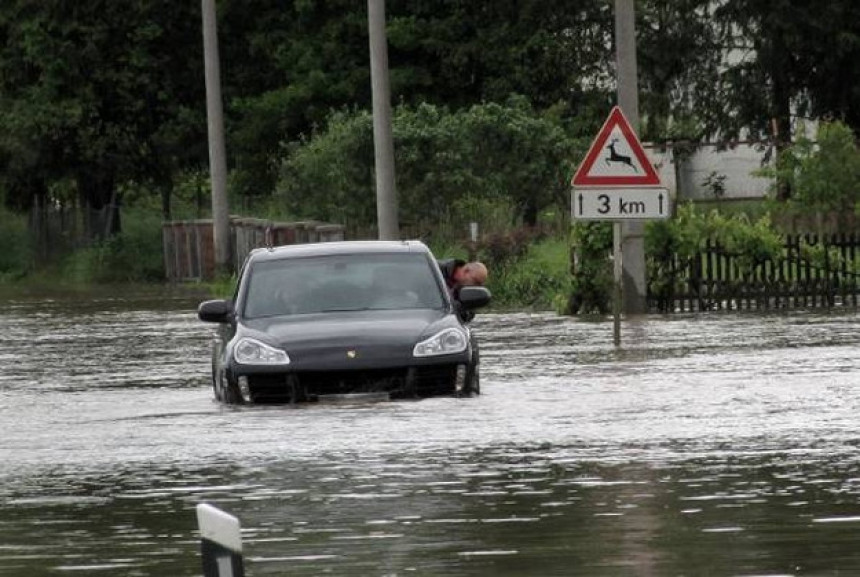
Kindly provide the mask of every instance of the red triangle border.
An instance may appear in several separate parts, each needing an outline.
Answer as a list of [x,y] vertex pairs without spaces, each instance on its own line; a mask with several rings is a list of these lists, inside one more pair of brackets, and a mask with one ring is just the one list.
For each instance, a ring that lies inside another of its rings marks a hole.
[[[639,140],[619,106],[614,106],[585,157],[576,172],[571,182],[573,187],[602,186],[661,186],[660,178],[647,156]],[[589,176],[591,171],[612,131],[616,126],[620,129],[630,149],[644,170],[644,174],[638,175],[615,175]]]

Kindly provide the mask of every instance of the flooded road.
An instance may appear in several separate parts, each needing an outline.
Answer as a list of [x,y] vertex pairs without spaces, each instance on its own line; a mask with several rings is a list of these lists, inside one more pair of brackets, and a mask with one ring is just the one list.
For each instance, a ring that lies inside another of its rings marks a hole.
[[195,303],[181,298],[6,301],[0,312],[0,576],[195,576],[201,574],[194,506],[207,501],[242,520],[247,575],[860,575],[860,313],[721,314],[645,318],[622,325],[622,348],[613,347],[611,321],[589,322],[547,314],[482,314],[473,323],[482,343],[482,397],[347,406],[225,407],[214,403],[209,384],[209,342],[215,329],[196,320]]

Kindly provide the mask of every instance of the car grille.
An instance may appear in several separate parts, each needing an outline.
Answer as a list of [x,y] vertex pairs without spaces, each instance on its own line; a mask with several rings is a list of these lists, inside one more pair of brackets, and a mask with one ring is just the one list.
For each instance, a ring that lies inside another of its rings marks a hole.
[[281,374],[257,375],[249,376],[248,381],[251,397],[254,402],[272,402],[315,401],[319,396],[344,394],[386,392],[391,398],[420,397],[454,394],[457,364],[401,368],[352,371],[313,371],[292,373],[288,375]]

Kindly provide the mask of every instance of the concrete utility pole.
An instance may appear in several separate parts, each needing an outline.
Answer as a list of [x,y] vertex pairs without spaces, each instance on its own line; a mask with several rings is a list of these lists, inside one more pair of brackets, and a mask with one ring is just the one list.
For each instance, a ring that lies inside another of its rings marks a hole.
[[[617,74],[617,92],[618,104],[634,130],[639,134],[638,81],[636,46],[634,0],[615,0],[615,31]],[[620,246],[623,257],[622,264],[623,270],[622,279],[623,311],[628,314],[639,314],[647,312],[644,243],[644,223],[640,221],[626,221],[615,227],[615,235],[621,237],[615,239],[615,246]],[[616,260],[621,255],[616,254]]]
[[219,55],[217,33],[215,0],[202,0],[202,10],[206,91],[207,101],[208,134],[213,222],[213,234],[216,274],[231,274],[231,256],[229,214],[226,185],[227,175],[220,74]]
[[385,0],[368,0],[368,20],[372,92],[377,205],[378,225],[378,236],[380,240],[399,240],[398,208],[395,179],[393,141],[387,47],[385,24]]

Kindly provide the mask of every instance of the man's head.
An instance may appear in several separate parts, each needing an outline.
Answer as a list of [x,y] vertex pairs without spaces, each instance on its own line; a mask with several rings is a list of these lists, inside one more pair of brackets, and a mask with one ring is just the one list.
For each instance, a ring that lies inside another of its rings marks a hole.
[[485,284],[488,272],[486,266],[480,262],[475,261],[467,263],[457,269],[455,274],[457,283],[462,286],[481,286]]

